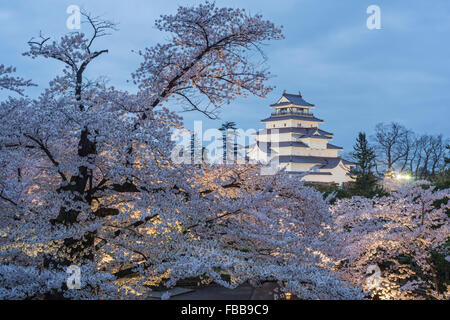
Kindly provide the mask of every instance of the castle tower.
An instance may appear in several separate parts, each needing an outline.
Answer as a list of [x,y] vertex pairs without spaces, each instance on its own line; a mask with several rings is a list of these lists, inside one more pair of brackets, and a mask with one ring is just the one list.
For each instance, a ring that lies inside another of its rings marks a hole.
[[302,179],[307,182],[330,183],[336,183],[341,184],[345,182],[353,181],[349,174],[352,163],[341,158],[338,154],[343,148],[330,144],[334,134],[319,129],[319,125],[324,121],[315,117],[312,112],[315,106],[305,101],[301,94],[290,94],[284,93],[278,102],[270,106],[274,111],[269,118],[262,120],[266,128],[257,132],[255,137],[256,143],[247,148],[247,155],[250,160],[265,163],[275,160],[280,168],[284,168],[289,174],[304,174]]

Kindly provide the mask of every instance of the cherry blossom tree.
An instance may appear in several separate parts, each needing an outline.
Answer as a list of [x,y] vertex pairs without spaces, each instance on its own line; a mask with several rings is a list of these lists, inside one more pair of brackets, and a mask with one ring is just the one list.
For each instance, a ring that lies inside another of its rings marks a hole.
[[5,90],[3,89],[14,91],[22,96],[24,91],[25,87],[36,86],[29,80],[25,80],[19,77],[13,77],[11,74],[17,71],[14,67],[7,67],[0,63],[0,90]]
[[[196,7],[180,7],[176,15],[165,15],[156,21],[156,29],[173,34],[169,42],[139,51],[144,60],[133,76],[135,82],[149,99],[149,106],[140,111],[144,112],[160,105],[172,97],[182,100],[184,110],[197,110],[214,119],[220,107],[238,97],[253,94],[263,97],[273,88],[264,83],[270,75],[263,62],[265,58],[261,46],[265,41],[283,39],[281,29],[269,21],[263,19],[261,15],[250,15],[242,9],[219,8],[208,1]],[[255,58],[255,52],[261,55],[262,61]]]
[[[336,223],[335,230],[336,243],[344,249],[339,252],[341,259],[338,269],[344,279],[361,285],[367,290],[371,289],[371,297],[383,299],[448,299],[449,287],[445,283],[440,285],[433,261],[433,254],[439,254],[445,257],[449,255],[448,246],[450,231],[449,218],[448,214],[450,207],[450,189],[435,191],[433,186],[426,182],[418,182],[404,185],[388,196],[369,199],[360,197],[339,200],[331,209]],[[381,273],[376,285],[369,281],[367,272],[370,266],[376,266],[380,269]]]
[[[30,40],[26,57],[58,60],[64,66],[62,74],[49,83],[49,87],[38,98],[10,98],[0,104],[1,213],[0,220],[0,297],[9,299],[66,297],[77,298],[145,297],[145,286],[163,282],[168,288],[185,277],[205,275],[219,284],[232,288],[246,281],[278,280],[283,288],[303,298],[362,298],[360,290],[337,279],[334,273],[326,269],[329,263],[321,254],[320,248],[329,246],[330,215],[321,194],[282,173],[269,177],[260,176],[258,166],[209,167],[174,163],[170,157],[175,144],[170,138],[174,129],[182,127],[181,117],[169,109],[180,99],[187,110],[196,110],[213,118],[220,107],[241,95],[253,94],[264,96],[271,88],[264,83],[269,74],[250,52],[262,53],[261,43],[282,38],[281,30],[258,15],[251,15],[240,9],[220,8],[208,2],[195,7],[180,7],[175,15],[162,16],[155,24],[158,29],[173,35],[169,42],[142,50],[143,63],[132,77],[140,90],[135,95],[109,87],[103,81],[86,79],[85,72],[92,62],[104,58],[109,50],[95,48],[98,38],[111,34],[116,24],[82,13],[92,32],[90,36],[75,31],[57,40],[42,36]],[[68,290],[66,268],[74,264],[81,268],[82,281],[80,290]],[[22,93],[21,87],[31,84],[18,78],[7,78],[12,69],[4,69],[2,86]]]

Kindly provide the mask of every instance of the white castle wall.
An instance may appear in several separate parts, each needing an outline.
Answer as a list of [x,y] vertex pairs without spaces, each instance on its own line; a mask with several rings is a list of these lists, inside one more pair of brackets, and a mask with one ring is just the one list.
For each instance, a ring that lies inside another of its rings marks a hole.
[[266,122],[266,128],[269,129],[277,128],[292,127],[301,127],[305,128],[318,127],[318,122],[303,120],[298,120],[289,119],[285,120],[281,120],[273,121]]
[[272,150],[273,149],[280,155],[306,156],[327,157],[337,157],[338,155],[338,150],[336,149],[326,149],[324,150],[314,149],[295,147],[280,147],[278,148],[274,146],[272,146]]

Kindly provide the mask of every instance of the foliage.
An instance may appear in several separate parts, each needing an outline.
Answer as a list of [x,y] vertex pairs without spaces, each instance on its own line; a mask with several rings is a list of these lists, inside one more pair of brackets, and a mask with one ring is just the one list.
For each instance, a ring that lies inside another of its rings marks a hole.
[[[344,186],[340,186],[337,184],[314,185],[315,189],[322,193],[324,199],[328,198],[330,203],[330,204],[334,204],[337,200],[342,199],[351,198],[355,196],[363,196],[360,190],[356,187],[354,182],[348,182]],[[376,186],[371,192],[364,195],[369,198],[374,197],[388,196],[389,194],[388,192],[379,186]]]
[[12,67],[6,67],[2,64],[0,64],[0,90],[5,90],[3,89],[14,91],[22,96],[26,87],[35,86],[30,80],[24,80],[23,78],[10,76],[17,70]]
[[375,162],[376,156],[375,151],[369,144],[366,137],[365,133],[360,132],[357,139],[352,156],[356,163],[356,167],[352,169],[352,174],[356,176],[355,181],[353,185],[354,194],[365,196],[369,197],[375,195],[377,190],[377,179],[372,169],[375,167]]
[[446,169],[448,170],[443,171],[432,176],[430,178],[431,181],[434,186],[439,189],[443,189],[450,188],[450,169]]
[[[338,201],[331,209],[336,223],[336,243],[343,247],[342,260],[339,269],[344,279],[360,285],[367,289],[367,270],[370,265],[378,265],[382,272],[380,284],[370,292],[373,298],[390,299],[432,298],[437,299],[448,299],[448,285],[439,281],[439,275],[436,269],[436,256],[449,256],[448,248],[445,244],[449,241],[450,228],[448,215],[446,213],[450,206],[449,202],[441,200],[449,197],[450,189],[437,190],[425,182],[418,182],[413,184],[403,186],[389,196],[370,199],[359,197],[355,197]],[[447,265],[443,268],[448,270],[448,262],[439,258],[439,263]]]
[[[435,188],[441,189],[450,188],[450,159],[446,155],[444,158],[444,163],[442,169],[438,172],[431,176],[431,182],[437,187]],[[450,150],[450,145],[446,145],[447,155]]]
[[[430,180],[438,179],[437,183],[444,185],[445,181],[447,167],[445,154],[446,146],[448,139],[445,139],[443,135],[430,135],[426,134],[418,135],[398,123],[393,122],[389,124],[380,123],[376,126],[373,140],[375,143],[375,149],[377,153],[376,164],[376,170],[379,176],[394,176],[398,173],[406,173],[417,180],[425,179]],[[441,179],[444,178],[444,183]]]

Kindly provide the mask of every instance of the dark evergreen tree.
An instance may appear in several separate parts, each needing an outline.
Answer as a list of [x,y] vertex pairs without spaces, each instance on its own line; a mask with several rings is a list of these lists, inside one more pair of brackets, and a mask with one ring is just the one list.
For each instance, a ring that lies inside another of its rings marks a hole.
[[[230,131],[238,129],[236,128],[236,124],[237,123],[228,121],[224,123],[223,123],[219,130],[223,132],[222,142],[223,144],[223,163],[226,163],[227,159],[227,148],[230,148],[230,144],[229,139],[230,141],[229,133]],[[235,144],[233,146],[233,154],[234,154],[237,148]]]
[[375,166],[375,162],[376,156],[375,151],[369,144],[366,137],[366,133],[360,132],[357,138],[356,143],[354,146],[354,150],[352,154],[353,158],[356,163],[356,167],[352,169],[352,173],[356,178],[354,185],[355,193],[365,196],[371,196],[376,193],[377,185],[377,178],[372,170]]
[[443,189],[450,188],[450,145],[446,144],[446,155],[444,155],[444,162],[442,167],[440,171],[433,176],[431,178],[432,183],[436,186],[437,189]]
[[[450,157],[447,157],[447,155],[444,159],[446,167],[448,164],[450,164]],[[446,145],[446,149],[450,156],[450,145]]]

